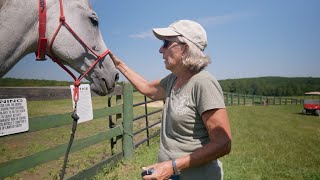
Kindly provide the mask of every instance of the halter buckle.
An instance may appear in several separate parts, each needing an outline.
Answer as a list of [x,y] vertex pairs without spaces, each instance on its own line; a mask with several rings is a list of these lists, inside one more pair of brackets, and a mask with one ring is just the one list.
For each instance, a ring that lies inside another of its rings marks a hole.
[[36,60],[39,61],[45,61],[46,59],[45,54],[46,56],[47,42],[47,38],[40,38],[40,40],[38,42],[38,51],[36,55]]

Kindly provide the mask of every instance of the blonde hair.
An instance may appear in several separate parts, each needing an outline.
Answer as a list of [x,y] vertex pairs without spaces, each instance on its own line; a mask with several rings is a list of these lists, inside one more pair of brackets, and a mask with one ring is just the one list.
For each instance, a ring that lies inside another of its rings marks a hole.
[[189,68],[191,72],[199,72],[204,69],[207,65],[211,63],[211,58],[207,55],[197,46],[193,43],[184,37],[182,36],[177,36],[176,39],[181,43],[186,43],[188,46],[187,50],[185,54],[182,58],[183,65],[184,65]]

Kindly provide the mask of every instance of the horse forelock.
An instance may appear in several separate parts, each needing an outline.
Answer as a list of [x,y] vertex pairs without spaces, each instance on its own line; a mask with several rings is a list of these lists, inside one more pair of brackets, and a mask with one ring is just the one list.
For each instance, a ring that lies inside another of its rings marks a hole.
[[0,0],[0,10],[1,10],[7,0]]

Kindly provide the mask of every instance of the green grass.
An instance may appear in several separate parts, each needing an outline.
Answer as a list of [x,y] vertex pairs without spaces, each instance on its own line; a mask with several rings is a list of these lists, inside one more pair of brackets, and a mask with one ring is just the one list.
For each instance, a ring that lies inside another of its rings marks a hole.
[[[299,114],[302,109],[301,105],[284,105],[282,106],[236,106],[228,107],[228,111],[233,135],[232,152],[220,160],[224,163],[225,179],[320,179],[320,118],[316,116]],[[10,160],[23,157],[60,144],[66,143],[69,139],[71,125],[55,128],[29,133],[22,133],[15,135],[0,137],[0,162],[4,162]],[[140,175],[141,167],[151,165],[157,161],[157,153],[159,138],[154,138],[149,147],[144,144],[137,148],[132,159],[122,161],[114,167],[107,167],[98,173],[94,179],[141,179]],[[67,176],[74,174],[98,162],[110,154],[110,146],[109,142],[104,142],[70,155],[67,172]],[[65,100],[45,101],[29,101],[28,105],[29,117],[43,116],[50,114],[57,114],[71,112],[72,107],[72,103],[70,99]],[[23,172],[19,173],[12,177],[5,179],[52,179],[57,178],[62,165],[62,158],[58,159]],[[90,136],[108,129],[108,120],[107,117],[84,123],[79,125],[76,135],[76,139],[83,138]],[[107,106],[107,97],[93,97],[93,108],[96,109]],[[134,117],[144,114],[144,107],[136,107],[134,110]],[[144,98],[138,93],[134,93],[134,103],[141,102]],[[135,121],[134,130],[143,127],[144,120]],[[159,119],[160,115],[158,114],[151,117],[151,121],[153,122]],[[149,112],[156,109],[148,107]]]
[[16,87],[31,86],[35,87],[42,86],[68,86],[71,84],[73,84],[73,82],[62,81],[50,80],[29,79],[24,79],[10,78],[0,78],[0,87]]
[[[223,163],[225,175],[225,179],[237,180],[256,179],[298,179],[320,179],[320,118],[316,116],[300,114],[301,110],[301,105],[287,105],[285,106],[238,106],[228,107],[228,111],[231,125],[233,138],[232,145],[232,152],[228,155],[220,159]],[[150,147],[142,147],[137,149],[133,158],[127,161],[123,161],[113,168],[107,167],[98,174],[94,179],[117,179],[121,180],[140,179],[141,167],[153,164],[157,161],[157,156],[158,140],[154,140]]]
[[225,163],[226,179],[320,179],[320,150],[319,146],[320,140],[320,118],[315,116],[300,115],[301,106],[291,105],[287,106],[250,107],[229,107],[229,115],[231,120],[233,137],[233,141],[232,154],[221,159]]
[[134,154],[132,158],[128,160],[124,160],[119,163],[115,166],[113,167],[107,166],[96,175],[93,179],[98,180],[141,180],[141,175],[142,167],[148,166],[148,165],[156,163],[157,159],[157,155],[159,142],[160,138],[156,137],[157,138],[153,138],[150,142],[150,146],[147,146],[147,144],[143,144],[136,149]]

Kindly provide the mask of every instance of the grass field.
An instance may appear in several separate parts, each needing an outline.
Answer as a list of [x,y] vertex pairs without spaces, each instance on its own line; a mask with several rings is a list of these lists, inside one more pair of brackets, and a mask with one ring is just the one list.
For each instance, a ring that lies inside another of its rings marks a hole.
[[[284,105],[282,106],[232,106],[228,107],[228,111],[233,135],[232,150],[231,154],[220,159],[224,163],[225,179],[320,179],[320,118],[316,116],[300,114],[301,110],[301,105]],[[58,128],[54,128],[30,133],[22,133],[15,135],[0,137],[0,163],[26,156],[68,141],[71,127],[69,125]],[[106,167],[96,175],[95,179],[125,179],[129,180],[136,179],[141,179],[140,174],[142,166],[146,166],[152,164],[157,161],[157,151],[159,138],[154,138],[149,147],[144,144],[137,148],[132,159],[123,161],[114,167]],[[98,162],[102,159],[110,155],[110,146],[109,142],[104,142],[78,152],[71,154],[66,176],[69,176]],[[29,117],[43,116],[50,114],[57,114],[71,112],[72,108],[72,103],[70,99],[65,100],[45,101],[32,101],[28,102]],[[58,173],[62,165],[62,157],[58,160],[50,162],[20,173],[12,177],[5,179],[54,179],[58,177]],[[105,131],[108,127],[107,118],[100,118],[88,123],[80,124],[76,134],[76,139],[90,136],[99,132]],[[94,109],[105,107],[107,103],[107,97],[93,97],[93,105]],[[136,107],[134,111],[135,116],[143,114],[144,107]],[[134,103],[141,102],[143,97],[137,93],[134,93]],[[159,115],[157,115],[150,120],[159,119]],[[135,128],[142,126],[138,123]]]
[[[238,106],[228,107],[228,111],[231,124],[233,138],[232,145],[232,153],[220,159],[223,163],[225,175],[225,179],[238,180],[282,179],[285,180],[289,179],[298,180],[303,179],[312,180],[316,180],[320,179],[320,118],[316,116],[300,114],[301,110],[301,105],[288,105],[284,106]],[[134,157],[131,159],[120,163],[115,167],[107,167],[98,174],[94,179],[114,179],[125,180],[140,179],[141,167],[152,164],[157,161],[157,151],[159,139],[155,139],[149,148],[144,145],[136,150]]]

